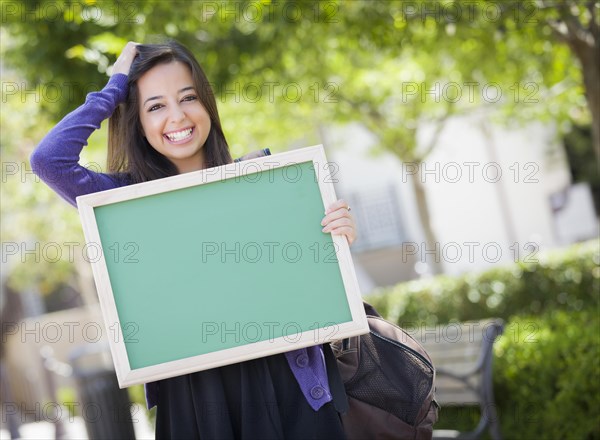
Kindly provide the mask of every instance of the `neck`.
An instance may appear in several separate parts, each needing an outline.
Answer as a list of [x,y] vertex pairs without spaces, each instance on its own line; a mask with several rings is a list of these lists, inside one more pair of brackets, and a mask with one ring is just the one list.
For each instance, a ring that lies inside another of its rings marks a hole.
[[173,161],[175,165],[178,170],[179,174],[202,170],[206,167],[203,158],[203,154],[199,154],[197,157],[191,158],[181,161]]

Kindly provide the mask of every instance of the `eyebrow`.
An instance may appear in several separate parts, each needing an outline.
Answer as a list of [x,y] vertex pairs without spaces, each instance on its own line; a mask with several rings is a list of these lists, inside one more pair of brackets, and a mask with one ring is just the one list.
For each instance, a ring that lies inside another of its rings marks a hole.
[[[148,101],[155,100],[163,98],[163,96],[154,96],[149,98],[144,101],[143,106],[145,106]],[[194,87],[192,86],[188,86],[179,90],[177,93],[180,94],[186,91],[190,90],[194,90]]]

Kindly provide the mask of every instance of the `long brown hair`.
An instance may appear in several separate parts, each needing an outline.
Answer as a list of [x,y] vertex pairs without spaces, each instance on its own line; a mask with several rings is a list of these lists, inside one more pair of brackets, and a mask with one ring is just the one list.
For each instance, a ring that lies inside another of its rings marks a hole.
[[206,76],[192,53],[178,42],[172,40],[159,44],[144,44],[136,46],[138,54],[133,62],[128,75],[128,94],[125,102],[119,105],[109,120],[108,151],[108,172],[122,174],[131,183],[138,183],[179,174],[176,166],[167,158],[152,147],[143,134],[139,112],[137,80],[155,65],[177,61],[184,63],[190,68],[194,86],[200,101],[210,116],[211,128],[207,139],[203,147],[204,161],[207,167],[214,167],[232,162],[227,142],[223,133],[214,94]]

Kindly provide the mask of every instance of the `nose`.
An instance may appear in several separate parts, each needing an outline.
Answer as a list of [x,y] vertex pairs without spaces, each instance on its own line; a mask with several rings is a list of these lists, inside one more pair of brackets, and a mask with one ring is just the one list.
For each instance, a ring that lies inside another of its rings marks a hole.
[[182,106],[176,105],[174,105],[170,107],[172,110],[170,114],[170,122],[174,123],[178,123],[185,119],[185,113],[181,107]]

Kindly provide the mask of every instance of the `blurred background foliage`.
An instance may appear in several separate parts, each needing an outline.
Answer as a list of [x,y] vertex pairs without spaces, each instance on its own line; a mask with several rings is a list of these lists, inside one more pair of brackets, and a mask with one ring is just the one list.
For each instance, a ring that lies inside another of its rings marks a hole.
[[[496,83],[513,96],[505,96],[506,117],[536,118],[547,117],[564,122],[579,119],[588,121],[582,78],[583,67],[569,47],[554,38],[551,24],[564,12],[559,5],[585,25],[591,13],[583,2],[554,2],[551,7],[539,2],[479,2],[465,1],[431,2],[358,1],[296,2],[243,1],[235,2],[168,2],[152,0],[144,2],[69,2],[63,1],[5,2],[3,24],[6,34],[3,53],[6,65],[16,68],[30,87],[51,84],[72,84],[72,94],[52,102],[44,99],[43,106],[56,119],[78,106],[92,86],[102,86],[106,81],[106,73],[127,41],[150,42],[166,37],[177,38],[195,53],[224,100],[228,96],[222,92],[255,83],[299,84],[304,99],[294,103],[295,94],[274,93],[276,101],[261,99],[245,110],[266,111],[269,116],[302,116],[306,128],[293,130],[294,136],[304,135],[311,122],[320,121],[323,114],[314,111],[321,107],[328,121],[360,120],[372,127],[388,148],[396,149],[405,160],[419,156],[414,150],[414,134],[418,120],[443,118],[451,111],[460,111],[462,107],[482,104],[482,85]],[[425,100],[418,94],[403,93],[401,83],[411,82],[431,84],[437,82],[478,83],[472,100],[461,99],[453,106],[454,90],[448,90],[447,99]],[[260,124],[254,117],[251,131],[253,144],[265,142],[266,132],[259,127],[268,125],[271,133],[279,124]],[[227,133],[235,145],[241,143],[250,149],[247,134],[233,128]],[[289,127],[283,127],[284,138],[275,137],[276,141],[289,140]],[[222,112],[227,115],[230,106],[224,105]],[[279,117],[279,123],[290,119]]]
[[507,333],[499,340],[495,350],[494,382],[502,429],[506,438],[575,439],[600,439],[600,429],[596,409],[600,404],[600,345],[598,339],[600,328],[597,309],[591,307],[580,312],[566,311],[562,309],[556,309],[541,316],[521,316],[511,319]]
[[575,245],[565,250],[530,255],[530,262],[524,261],[505,266],[501,266],[479,273],[470,273],[457,277],[441,276],[411,281],[388,288],[377,289],[365,299],[381,313],[402,327],[444,324],[454,321],[478,320],[496,316],[508,321],[515,316],[540,315],[557,309],[573,312],[588,310],[597,310],[600,305],[600,241],[592,241]]

